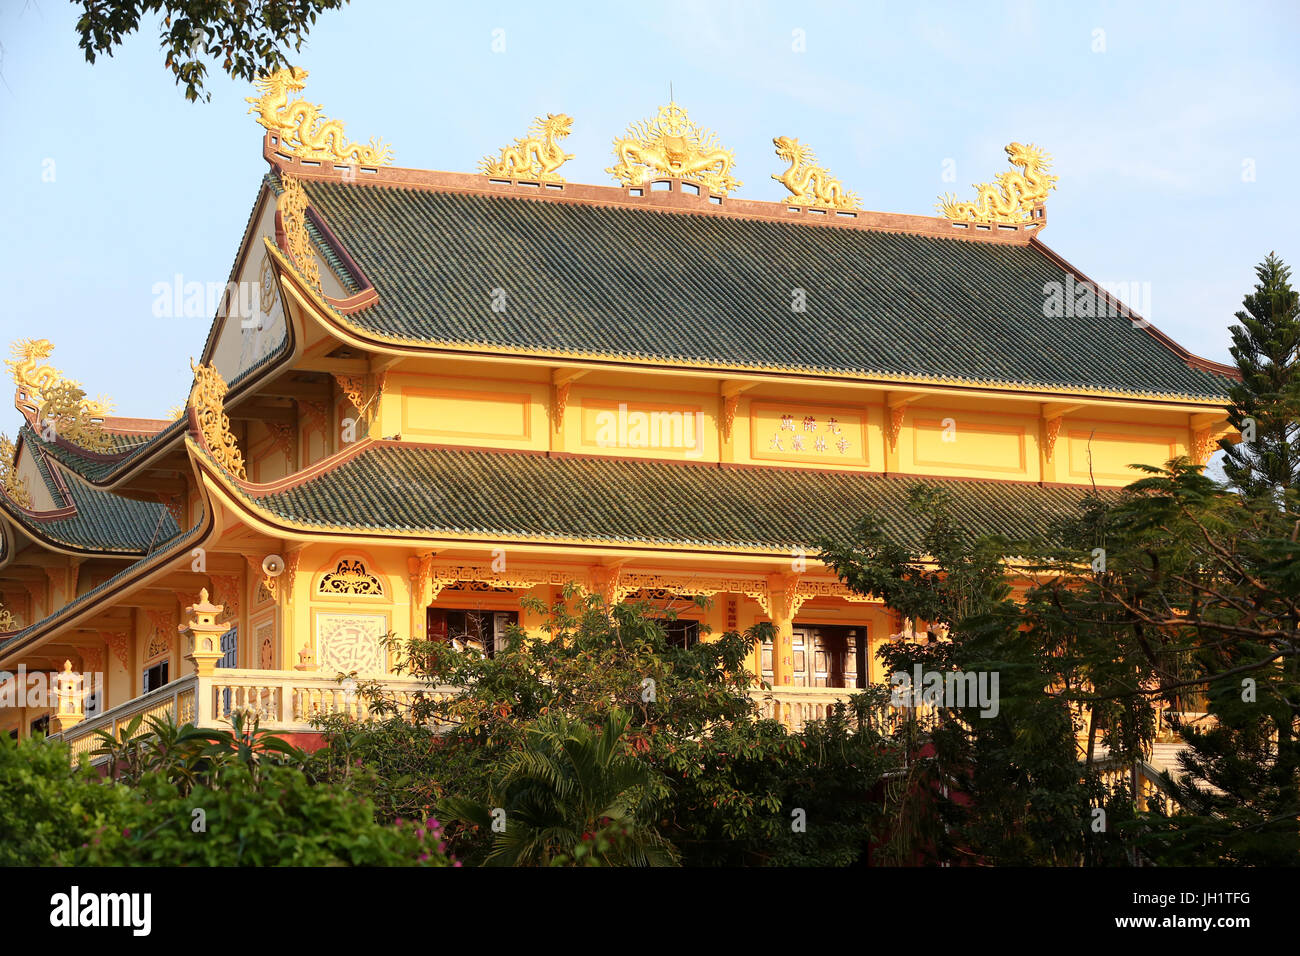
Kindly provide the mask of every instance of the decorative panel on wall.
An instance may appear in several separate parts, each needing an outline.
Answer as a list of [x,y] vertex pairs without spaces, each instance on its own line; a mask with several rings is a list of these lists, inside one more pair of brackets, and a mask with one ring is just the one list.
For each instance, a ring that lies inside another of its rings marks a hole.
[[774,460],[800,464],[826,464],[867,466],[869,462],[867,443],[865,410],[860,408],[819,406],[793,403],[776,403],[753,401],[750,406],[751,456],[756,459]]
[[388,620],[386,614],[355,614],[320,612],[316,616],[318,667],[322,673],[329,675],[341,672],[375,675],[387,673],[387,650],[382,642],[388,630]]

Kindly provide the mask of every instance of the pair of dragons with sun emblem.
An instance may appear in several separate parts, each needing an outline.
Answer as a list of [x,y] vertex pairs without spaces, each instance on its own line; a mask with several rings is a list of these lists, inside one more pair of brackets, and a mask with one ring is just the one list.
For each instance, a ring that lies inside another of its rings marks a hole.
[[[612,146],[617,162],[606,170],[625,187],[638,188],[658,178],[690,179],[722,197],[743,184],[734,177],[735,152],[720,145],[714,132],[697,126],[676,102],[660,108],[655,118],[634,123]],[[258,81],[259,97],[247,99],[261,124],[278,135],[281,147],[312,161],[328,160],[343,165],[379,166],[391,163],[391,148],[375,140],[366,145],[345,140],[341,122],[322,118],[319,106],[293,96],[304,88],[307,70],[288,66]],[[1012,143],[1005,147],[1012,169],[995,177],[995,183],[976,184],[974,201],[961,201],[951,194],[941,197],[935,208],[948,219],[986,223],[1028,223],[1037,204],[1044,202],[1058,178],[1049,174],[1051,158],[1036,146]],[[573,119],[562,113],[537,118],[527,134],[480,162],[480,171],[489,177],[563,184],[558,169],[575,156],[566,152],[561,142],[571,134]],[[859,198],[818,163],[811,149],[794,138],[780,135],[772,140],[778,157],[790,165],[785,171],[771,176],[789,190],[788,205],[841,210],[861,209]]]

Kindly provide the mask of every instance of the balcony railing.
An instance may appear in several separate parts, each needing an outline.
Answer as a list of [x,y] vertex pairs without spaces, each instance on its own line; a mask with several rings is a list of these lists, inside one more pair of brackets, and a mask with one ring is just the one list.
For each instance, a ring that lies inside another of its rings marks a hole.
[[[91,716],[54,738],[69,742],[74,758],[97,749],[100,739],[96,731],[105,730],[119,740],[125,727],[137,716],[143,716],[142,726],[151,718],[171,717],[178,724],[191,723],[203,729],[229,729],[235,712],[258,718],[260,728],[280,733],[311,732],[313,718],[341,713],[363,721],[369,717],[368,701],[361,694],[331,678],[299,672],[223,669],[206,678],[191,674],[100,714]],[[451,696],[455,688],[430,687],[418,679],[391,679],[379,683],[385,697],[397,705],[399,713],[408,709],[419,696]]]
[[[752,690],[751,695],[757,703],[762,717],[778,720],[792,732],[799,733],[808,722],[826,720],[835,704],[847,704],[852,696],[862,692],[852,688],[836,688],[779,686]],[[916,706],[890,707],[888,715],[882,715],[882,731],[898,725],[907,717],[915,717],[924,725],[932,721],[936,713],[935,705],[922,703]]]

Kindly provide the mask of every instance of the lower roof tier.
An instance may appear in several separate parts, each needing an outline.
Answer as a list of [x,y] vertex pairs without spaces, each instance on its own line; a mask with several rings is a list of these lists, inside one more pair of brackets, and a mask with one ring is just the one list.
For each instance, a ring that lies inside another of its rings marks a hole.
[[[553,456],[535,453],[487,451],[382,441],[371,443],[323,472],[275,491],[255,492],[247,500],[272,521],[288,528],[313,528],[416,537],[485,539],[770,552],[811,547],[820,537],[847,537],[864,516],[876,516],[896,537],[920,536],[926,519],[909,507],[911,489],[922,481],[914,476],[888,476],[856,472],[668,462],[652,460]],[[1014,539],[1041,535],[1053,523],[1072,515],[1089,491],[1080,487],[947,479],[923,479],[951,495],[957,514],[974,533],[999,533]]]

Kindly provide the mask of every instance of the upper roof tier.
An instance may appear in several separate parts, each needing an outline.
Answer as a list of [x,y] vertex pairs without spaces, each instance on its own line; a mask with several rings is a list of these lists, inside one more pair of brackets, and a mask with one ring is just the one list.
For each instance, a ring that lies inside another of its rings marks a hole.
[[[707,195],[666,194],[598,186],[528,187],[478,176],[381,168],[359,176],[341,176],[326,163],[308,168],[267,148],[267,156],[283,175],[302,180],[328,263],[343,255],[377,294],[377,300],[339,316],[344,326],[375,342],[727,370],[763,370],[890,381],[1215,400],[1224,397],[1231,370],[1191,355],[1114,301],[1029,234],[951,237],[954,224],[942,218],[864,213],[850,221],[793,213],[785,204],[731,200],[719,207]],[[1048,291],[1059,287],[1074,308],[1051,309]]]

